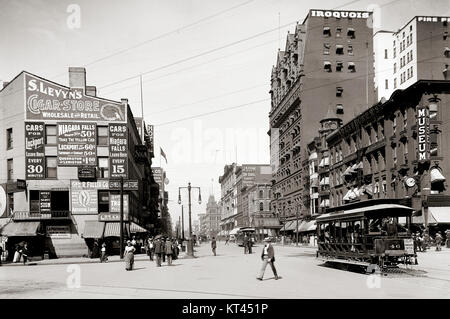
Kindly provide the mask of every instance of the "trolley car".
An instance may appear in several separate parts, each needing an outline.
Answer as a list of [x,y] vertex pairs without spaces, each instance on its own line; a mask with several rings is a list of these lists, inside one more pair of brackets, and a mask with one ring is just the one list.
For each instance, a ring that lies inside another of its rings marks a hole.
[[339,207],[333,212],[326,213],[316,218],[317,225],[318,245],[317,258],[327,262],[359,265],[366,268],[367,272],[371,273],[377,270],[385,270],[392,267],[398,267],[399,263],[408,264],[417,263],[412,236],[410,231],[413,209],[409,207],[380,200],[368,200],[365,206],[357,205],[346,205]]

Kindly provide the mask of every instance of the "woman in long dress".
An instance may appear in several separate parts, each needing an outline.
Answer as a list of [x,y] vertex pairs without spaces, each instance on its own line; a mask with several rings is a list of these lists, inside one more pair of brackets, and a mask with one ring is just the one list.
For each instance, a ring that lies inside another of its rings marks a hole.
[[133,245],[132,247],[131,241],[127,241],[127,245],[125,248],[125,256],[126,270],[132,270],[134,262],[134,255],[135,249]]

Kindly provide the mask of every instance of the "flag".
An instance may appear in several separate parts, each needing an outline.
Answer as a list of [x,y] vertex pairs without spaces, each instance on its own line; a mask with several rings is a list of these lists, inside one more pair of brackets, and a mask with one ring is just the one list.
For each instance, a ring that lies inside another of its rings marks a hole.
[[166,155],[160,146],[160,152],[161,156],[165,159],[167,165],[167,160]]

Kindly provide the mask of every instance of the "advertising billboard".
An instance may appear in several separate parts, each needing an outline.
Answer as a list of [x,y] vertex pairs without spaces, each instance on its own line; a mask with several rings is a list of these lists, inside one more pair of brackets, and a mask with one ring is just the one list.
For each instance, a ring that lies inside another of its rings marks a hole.
[[25,122],[25,163],[26,179],[32,180],[33,179],[45,179],[45,158],[44,145],[45,147],[44,132],[45,126],[43,122]]
[[57,135],[58,141],[57,145],[58,157],[58,166],[96,166],[97,145],[96,127],[96,123],[58,123],[57,128]]
[[107,180],[102,181],[90,182],[84,182],[77,180],[71,180],[71,192],[72,210],[72,214],[97,214],[98,210],[98,190],[102,189],[106,190],[109,188],[109,184]]
[[25,95],[26,100],[25,107],[26,120],[56,120],[75,121],[89,121],[126,122],[126,112],[125,105],[117,102],[85,95],[84,89],[72,89],[29,74],[25,74],[25,82],[26,86]]
[[108,128],[109,130],[109,150],[110,172],[110,178],[114,179],[117,178],[128,178],[128,137],[127,128],[126,124],[110,123]]

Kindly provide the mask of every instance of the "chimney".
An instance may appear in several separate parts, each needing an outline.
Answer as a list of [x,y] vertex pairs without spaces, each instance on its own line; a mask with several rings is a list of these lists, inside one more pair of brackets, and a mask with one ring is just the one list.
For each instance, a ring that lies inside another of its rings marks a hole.
[[11,82],[7,81],[4,81],[3,84],[3,88],[4,88]]
[[122,98],[121,101],[122,104],[126,106],[128,105],[128,99],[126,98]]
[[86,69],[82,67],[69,67],[69,84],[70,88],[77,88],[86,89]]
[[86,86],[86,95],[96,97],[96,94],[97,90],[95,86]]

